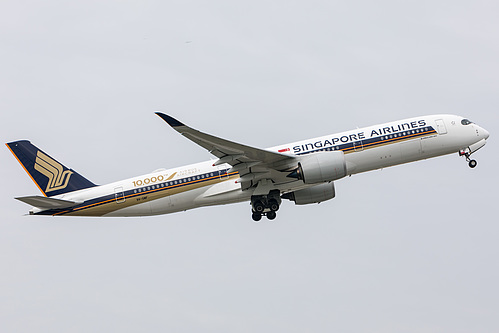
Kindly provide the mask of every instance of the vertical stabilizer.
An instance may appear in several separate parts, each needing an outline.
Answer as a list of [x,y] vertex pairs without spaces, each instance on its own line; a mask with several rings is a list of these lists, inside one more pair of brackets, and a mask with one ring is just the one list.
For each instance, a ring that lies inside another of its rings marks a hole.
[[32,144],[29,141],[23,140],[5,144],[11,151],[45,196],[49,197],[96,186],[96,185],[79,174],[75,171],[66,167]]

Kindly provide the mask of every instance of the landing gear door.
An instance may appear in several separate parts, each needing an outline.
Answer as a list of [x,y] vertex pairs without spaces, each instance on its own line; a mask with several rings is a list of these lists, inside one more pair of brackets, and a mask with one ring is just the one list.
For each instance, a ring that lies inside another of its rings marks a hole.
[[442,119],[438,119],[437,121],[436,119],[436,125],[438,134],[443,135],[443,134],[447,134],[447,130],[444,121]]

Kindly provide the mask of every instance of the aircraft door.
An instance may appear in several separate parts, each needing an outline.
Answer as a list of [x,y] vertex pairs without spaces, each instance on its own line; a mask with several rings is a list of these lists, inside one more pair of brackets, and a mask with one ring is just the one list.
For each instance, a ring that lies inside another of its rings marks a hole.
[[442,134],[447,134],[447,130],[444,121],[442,119],[438,119],[437,121],[436,119],[436,125],[438,134],[444,135]]
[[362,141],[356,141],[354,142],[353,143],[354,151],[362,151],[363,149],[363,145]]
[[124,194],[123,187],[118,187],[114,189],[115,195],[115,199],[116,203],[121,203],[125,202],[125,198]]

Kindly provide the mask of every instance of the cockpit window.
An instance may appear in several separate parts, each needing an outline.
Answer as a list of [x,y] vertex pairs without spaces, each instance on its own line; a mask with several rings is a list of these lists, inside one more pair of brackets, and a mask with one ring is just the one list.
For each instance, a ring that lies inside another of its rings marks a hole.
[[471,121],[467,119],[463,119],[461,122],[462,125],[468,125],[473,123]]

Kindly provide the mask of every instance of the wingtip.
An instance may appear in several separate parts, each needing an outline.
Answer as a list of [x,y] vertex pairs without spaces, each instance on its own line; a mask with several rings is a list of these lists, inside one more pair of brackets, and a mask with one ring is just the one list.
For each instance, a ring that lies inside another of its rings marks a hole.
[[170,125],[172,127],[186,126],[184,124],[172,117],[163,113],[159,112],[155,112],[156,116],[157,115]]

